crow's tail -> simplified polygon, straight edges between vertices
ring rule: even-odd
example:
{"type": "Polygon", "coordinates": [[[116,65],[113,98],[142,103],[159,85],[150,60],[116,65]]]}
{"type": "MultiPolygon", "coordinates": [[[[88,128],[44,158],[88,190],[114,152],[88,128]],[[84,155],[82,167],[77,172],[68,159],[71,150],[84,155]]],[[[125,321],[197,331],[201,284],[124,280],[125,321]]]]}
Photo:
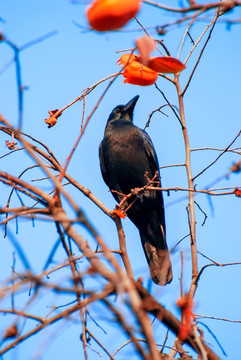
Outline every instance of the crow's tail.
{"type": "Polygon", "coordinates": [[[140,235],[143,247],[145,254],[149,267],[152,279],[156,284],[163,286],[171,282],[172,278],[172,270],[170,258],[168,249],[166,243],[165,239],[161,239],[161,242],[157,240],[157,244],[162,246],[156,246],[155,242],[152,238],[150,241],[150,236],[140,231],[140,235]]]}

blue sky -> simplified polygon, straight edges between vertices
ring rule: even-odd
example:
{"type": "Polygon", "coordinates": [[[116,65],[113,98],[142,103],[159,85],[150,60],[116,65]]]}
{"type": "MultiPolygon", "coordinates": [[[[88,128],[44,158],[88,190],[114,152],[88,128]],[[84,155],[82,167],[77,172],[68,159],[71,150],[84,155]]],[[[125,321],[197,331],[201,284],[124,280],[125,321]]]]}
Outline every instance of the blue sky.
{"type": "MultiPolygon", "coordinates": [[[[24,106],[23,131],[45,143],[54,153],[60,162],[64,163],[79,134],[82,114],[82,103],[78,102],[64,112],[55,127],[48,129],[44,122],[49,110],[60,109],[80,95],[83,90],[109,75],[120,71],[116,63],[120,55],[115,52],[133,47],[134,40],[144,34],[133,20],[123,32],[100,33],[81,30],[74,22],[87,27],[84,13],[86,4],[82,2],[74,4],[69,1],[0,0],[1,27],[4,35],[19,47],[46,34],[56,31],[55,35],[21,52],[20,56],[23,84],[28,88],[24,93],[24,106]]],[[[229,30],[225,23],[220,22],[216,26],[184,99],[187,124],[192,148],[213,148],[224,149],[240,131],[240,87],[241,81],[240,58],[241,54],[240,37],[240,25],[233,25],[229,30]]],[[[139,93],[140,98],[136,106],[134,118],[135,124],[143,128],[151,111],[164,104],[164,100],[154,87],[141,87],[123,84],[123,79],[121,75],[114,83],[92,118],[68,168],[68,173],[91,191],[112,210],[116,205],[102,179],[99,167],[98,150],[108,115],[116,105],[125,103],[139,93]]],[[[203,227],[203,213],[196,207],[198,250],[219,263],[241,262],[240,235],[240,199],[233,196],[208,197],[204,195],[197,195],[196,200],[208,217],[203,227]]],[[[195,297],[196,305],[195,311],[199,314],[237,320],[241,320],[240,299],[240,286],[241,266],[211,267],[204,271],[195,297]]],[[[82,349],[79,339],[80,323],[66,321],[66,324],[59,324],[25,342],[4,356],[4,360],[13,359],[33,359],[39,351],[43,360],[53,359],[80,358],[82,349]],[[56,336],[56,340],[50,345],[49,336],[56,336]]],[[[180,125],[167,106],[164,111],[168,116],[155,114],[147,131],[154,143],[161,166],[184,163],[185,159],[184,146],[180,125]]],[[[36,274],[41,271],[48,255],[58,237],[54,225],[46,222],[19,220],[17,235],[15,223],[10,226],[11,231],[21,244],[36,274]]],[[[13,125],[17,125],[17,98],[14,63],[2,71],[14,55],[6,44],[0,44],[0,111],[13,125]]],[[[190,253],[189,240],[187,237],[172,255],[174,278],[172,284],[162,289],[153,285],[152,292],[165,307],[178,315],[175,303],[180,294],[180,249],[184,251],[184,289],[188,291],[190,283],[190,253]]],[[[170,196],[164,195],[166,210],[167,237],[170,250],[183,237],[188,234],[188,228],[186,208],[188,201],[185,193],[171,192],[170,196]]],[[[111,248],[118,249],[118,241],[113,222],[82,194],[71,188],[66,188],[78,204],[82,208],[111,248]]],[[[236,359],[241,324],[214,320],[201,319],[219,339],[229,359],[236,359]]],[[[138,233],[126,218],[123,222],[130,260],[136,277],[143,276],[146,285],[149,276],[138,233]]],[[[223,155],[217,163],[196,180],[196,186],[201,189],[226,173],[232,164],[240,159],[240,154],[228,153],[223,155]]],[[[137,18],[145,27],[165,24],[179,17],[170,13],[158,10],[144,3],[137,18]]],[[[26,167],[33,164],[32,160],[21,152],[0,159],[0,169],[18,176],[26,167]]],[[[187,187],[185,169],[180,167],[161,169],[162,187],[187,187]]],[[[2,281],[11,275],[12,256],[13,248],[10,241],[1,234],[0,277],[2,281]]],[[[192,167],[194,176],[218,156],[219,152],[212,149],[192,152],[192,167]]],[[[116,338],[111,317],[106,322],[103,318],[103,308],[92,309],[99,321],[105,328],[107,335],[102,335],[100,329],[91,324],[93,332],[104,339],[110,348],[116,338]]],[[[172,56],[176,57],[186,26],[171,28],[163,39],[172,56]]],[[[44,293],[41,301],[32,309],[44,315],[49,311],[45,306],[67,303],[71,298],[44,293]]],[[[86,99],[86,117],[90,113],[107,85],[106,81],[96,88],[86,99]]],[[[157,83],[172,104],[178,105],[174,86],[159,76],[157,83]]],[[[193,54],[180,78],[182,86],[186,83],[203,44],[203,40],[193,54]]],[[[240,174],[231,174],[228,179],[224,179],[217,184],[217,188],[240,186],[240,174]]],[[[204,21],[195,24],[191,31],[192,38],[196,41],[206,26],[204,21]]],[[[5,206],[10,190],[0,183],[0,206],[5,206]]],[[[204,328],[207,341],[214,345],[214,350],[223,358],[221,351],[208,331],[204,328]]],[[[31,170],[24,176],[25,181],[43,176],[39,170],[31,170]]],[[[7,152],[5,145],[6,135],[0,132],[0,157],[7,152]]],[[[180,59],[184,61],[191,47],[190,41],[187,37],[180,59]]],[[[241,14],[238,8],[221,19],[239,19],[241,14]]],[[[81,226],[76,227],[93,247],[95,242],[81,226]]],[[[63,250],[59,248],[54,261],[61,262],[65,257],[63,250]]],[[[9,317],[4,317],[0,329],[0,338],[9,321],[9,317]]],[[[40,185],[47,191],[52,191],[51,183],[46,181],[40,185]]],[[[26,301],[27,293],[18,296],[19,306],[26,301]]],[[[199,268],[209,262],[199,256],[199,268]]],[[[17,258],[16,269],[22,271],[21,261],[17,258]]],[[[240,148],[241,144],[239,137],[232,148],[240,148]]],[[[96,359],[96,353],[89,351],[89,359],[96,359]]],[[[156,38],[161,39],[152,28],[149,33],[156,38]]],[[[55,276],[64,279],[68,275],[64,272],[55,276]]],[[[71,214],[71,210],[66,203],[66,211],[71,214]]],[[[156,334],[160,327],[155,323],[156,334]]],[[[173,6],[177,6],[175,1],[169,1],[173,6]]]]}

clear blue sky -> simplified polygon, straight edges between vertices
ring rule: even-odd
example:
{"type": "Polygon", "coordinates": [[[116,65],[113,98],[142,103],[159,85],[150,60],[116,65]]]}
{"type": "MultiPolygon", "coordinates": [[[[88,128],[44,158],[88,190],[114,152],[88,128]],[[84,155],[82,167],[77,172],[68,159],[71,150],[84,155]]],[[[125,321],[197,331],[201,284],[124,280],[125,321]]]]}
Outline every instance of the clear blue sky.
{"type": "MultiPolygon", "coordinates": [[[[65,161],[77,138],[80,128],[82,112],[82,103],[77,103],[63,113],[55,127],[49,130],[44,122],[49,110],[60,109],[80,95],[83,90],[105,77],[118,71],[117,61],[120,56],[116,51],[133,47],[134,39],[144,34],[133,20],[123,32],[99,34],[95,32],[84,32],[73,23],[87,26],[84,15],[85,3],[81,1],[76,5],[66,0],[56,1],[0,0],[0,26],[5,36],[19,47],[46,34],[56,30],[56,34],[42,42],[28,48],[20,53],[23,84],[28,88],[24,94],[24,112],[23,131],[35,137],[49,146],[61,163],[65,161]],[[139,32],[126,31],[135,29],[139,32]]],[[[215,148],[224,149],[240,131],[241,46],[240,42],[241,26],[237,24],[228,29],[225,23],[221,22],[216,26],[185,97],[185,111],[192,148],[215,148]]],[[[107,118],[113,107],[126,102],[136,95],[141,95],[135,110],[134,123],[143,128],[151,111],[164,104],[164,100],[154,87],[141,87],[124,84],[121,75],[111,87],[91,120],[68,168],[68,173],[89,189],[111,209],[116,205],[102,179],[99,167],[98,150],[107,118]]],[[[241,262],[240,229],[241,199],[231,196],[209,198],[205,195],[200,195],[195,199],[208,217],[203,227],[203,213],[196,208],[198,249],[208,257],[220,263],[241,262]]],[[[195,312],[199,314],[237,320],[241,320],[240,300],[241,294],[240,286],[241,266],[232,266],[223,268],[211,267],[204,271],[197,290],[195,312]]],[[[82,348],[79,338],[81,327],[78,323],[67,322],[55,326],[27,341],[3,357],[6,359],[37,359],[33,356],[40,352],[42,360],[71,358],[76,359],[82,358],[82,348]],[[56,336],[56,340],[50,345],[49,336],[56,336]],[[47,350],[41,353],[42,347],[47,350]]],[[[169,117],[156,113],[147,130],[153,141],[158,155],[160,166],[183,163],[185,159],[183,139],[179,123],[167,107],[163,109],[169,117]]],[[[48,254],[57,238],[55,226],[48,223],[19,220],[17,235],[14,222],[10,229],[21,244],[36,274],[42,270],[48,254]]],[[[5,44],[0,44],[0,111],[12,124],[17,125],[17,98],[14,63],[2,71],[13,57],[12,50],[5,44]]],[[[184,289],[188,290],[190,283],[190,262],[189,241],[187,237],[172,255],[174,275],[173,283],[161,290],[153,284],[153,293],[162,304],[177,315],[175,303],[180,294],[180,249],[184,251],[184,289]]],[[[167,237],[170,250],[188,231],[186,207],[188,203],[184,193],[165,194],[167,237]]],[[[118,249],[118,241],[113,224],[101,211],[80,193],[73,189],[68,190],[91,220],[111,248],[118,249]]],[[[201,319],[219,339],[229,359],[235,359],[239,350],[241,324],[201,319]]],[[[143,276],[146,285],[149,276],[138,233],[126,218],[123,223],[127,241],[128,252],[136,277],[143,276]]],[[[240,155],[228,152],[216,164],[195,181],[200,190],[227,172],[231,165],[240,159],[240,155]]],[[[146,27],[165,24],[179,17],[144,4],[137,18],[146,27]]],[[[16,156],[12,155],[0,160],[0,169],[18,175],[33,162],[20,151],[16,156]]],[[[187,187],[184,168],[174,167],[161,170],[163,187],[187,187]]],[[[1,281],[11,274],[13,247],[9,241],[3,238],[1,231],[0,270],[1,281]]],[[[216,158],[220,152],[212,150],[203,150],[192,153],[192,167],[194,176],[216,158]]],[[[186,26],[172,27],[163,38],[172,56],[176,57],[186,26]]],[[[43,301],[35,307],[44,316],[50,311],[45,306],[69,303],[70,297],[44,294],[43,301]]],[[[86,98],[86,116],[89,115],[106,86],[106,81],[86,98]]],[[[157,83],[173,105],[178,105],[174,87],[163,78],[159,78],[157,83]]],[[[107,332],[103,341],[109,336],[108,347],[114,342],[111,323],[103,321],[102,308],[95,307],[92,314],[98,314],[97,319],[107,332]]],[[[201,49],[199,45],[188,63],[187,68],[181,76],[181,85],[185,84],[201,49]]],[[[229,178],[217,183],[217,187],[241,186],[240,174],[232,174],[229,178]]],[[[206,26],[206,21],[201,21],[191,29],[192,38],[196,41],[206,26]]],[[[0,184],[0,206],[5,206],[10,190],[0,184]]],[[[205,336],[220,357],[225,358],[206,328],[205,336]]],[[[187,37],[180,59],[184,61],[191,47],[190,41],[187,37]]],[[[7,152],[5,145],[6,135],[0,133],[0,157],[7,152]]],[[[32,169],[24,178],[28,180],[43,176],[41,172],[32,169]]],[[[10,317],[0,317],[0,338],[10,317]]],[[[224,17],[235,20],[241,17],[240,8],[224,17]]],[[[65,255],[61,248],[54,259],[58,262],[63,261],[65,255]]],[[[94,247],[94,242],[81,227],[77,228],[94,247]]],[[[16,304],[26,302],[27,292],[18,297],[16,304]]],[[[200,256],[199,268],[210,262],[200,256]]],[[[100,337],[101,331],[92,324],[92,331],[100,337]]],[[[22,272],[21,262],[17,258],[16,270],[22,272]]],[[[95,359],[99,356],[90,350],[89,359],[95,359]]],[[[231,148],[241,147],[241,142],[239,138],[231,148]]],[[[46,182],[43,189],[51,191],[51,185],[46,182]]],[[[149,34],[160,39],[153,28],[149,34]]],[[[165,1],[171,5],[178,6],[175,1],[165,1]]],[[[65,280],[67,273],[58,274],[65,280]]]]}

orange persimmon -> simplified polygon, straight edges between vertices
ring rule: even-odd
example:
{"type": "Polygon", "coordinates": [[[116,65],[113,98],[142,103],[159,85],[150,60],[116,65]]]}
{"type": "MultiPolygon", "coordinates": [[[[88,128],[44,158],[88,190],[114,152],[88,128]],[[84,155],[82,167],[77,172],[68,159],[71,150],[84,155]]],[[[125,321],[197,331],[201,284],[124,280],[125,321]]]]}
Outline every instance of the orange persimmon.
{"type": "Polygon", "coordinates": [[[147,86],[151,85],[155,83],[158,77],[158,73],[140,63],[140,56],[136,55],[128,54],[123,54],[117,63],[122,64],[124,68],[123,76],[125,77],[124,83],[128,83],[130,84],[143,86],[147,86]]]}
{"type": "Polygon", "coordinates": [[[156,72],[136,61],[133,61],[132,63],[127,66],[124,70],[123,75],[125,78],[124,83],[128,83],[130,84],[143,86],[147,86],[151,85],[155,83],[158,77],[158,73],[156,72]]]}
{"type": "Polygon", "coordinates": [[[175,58],[168,56],[164,56],[166,57],[153,57],[149,58],[147,66],[151,68],[153,70],[157,72],[164,73],[176,73],[181,71],[187,67],[182,63],[182,62],[175,58]]]}
{"type": "Polygon", "coordinates": [[[105,31],[114,30],[118,29],[122,27],[131,19],[136,15],[139,10],[142,0],[94,0],[87,9],[86,14],[89,23],[92,28],[98,31],[105,31]]]}

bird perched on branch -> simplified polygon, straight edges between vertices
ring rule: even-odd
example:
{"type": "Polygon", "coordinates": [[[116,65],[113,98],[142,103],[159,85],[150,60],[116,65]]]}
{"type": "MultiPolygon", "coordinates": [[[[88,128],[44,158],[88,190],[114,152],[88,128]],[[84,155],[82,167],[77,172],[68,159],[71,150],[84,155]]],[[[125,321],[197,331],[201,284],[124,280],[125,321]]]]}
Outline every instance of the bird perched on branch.
{"type": "Polygon", "coordinates": [[[172,271],[170,259],[166,241],[165,220],[162,192],[157,190],[149,190],[146,186],[157,187],[161,187],[158,160],[151,140],[147,133],[133,124],[133,114],[134,108],[139,96],[136,96],[125,105],[120,105],[114,108],[109,117],[106,126],[104,136],[99,148],[99,153],[101,170],[104,181],[110,189],[116,201],[121,204],[121,208],[135,225],[139,231],[143,247],[150,271],[152,279],[157,285],[164,285],[168,283],[172,280],[172,271]],[[124,197],[129,194],[129,197],[124,197]]]}

